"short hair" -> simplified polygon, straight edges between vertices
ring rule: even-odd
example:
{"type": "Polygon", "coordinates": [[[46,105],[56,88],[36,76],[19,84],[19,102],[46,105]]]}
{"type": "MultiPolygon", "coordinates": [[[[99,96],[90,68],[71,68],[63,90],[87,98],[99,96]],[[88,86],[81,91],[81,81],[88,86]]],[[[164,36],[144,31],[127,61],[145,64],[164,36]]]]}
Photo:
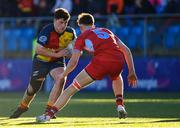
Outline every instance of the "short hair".
{"type": "Polygon", "coordinates": [[[91,14],[87,13],[82,13],[78,15],[78,17],[77,21],[78,25],[82,25],[80,24],[85,25],[94,25],[94,21],[95,23],[94,18],[91,14]]]}
{"type": "Polygon", "coordinates": [[[66,9],[62,8],[58,8],[56,9],[55,10],[54,15],[54,19],[64,19],[65,21],[70,19],[70,15],[68,11],[66,9]]]}

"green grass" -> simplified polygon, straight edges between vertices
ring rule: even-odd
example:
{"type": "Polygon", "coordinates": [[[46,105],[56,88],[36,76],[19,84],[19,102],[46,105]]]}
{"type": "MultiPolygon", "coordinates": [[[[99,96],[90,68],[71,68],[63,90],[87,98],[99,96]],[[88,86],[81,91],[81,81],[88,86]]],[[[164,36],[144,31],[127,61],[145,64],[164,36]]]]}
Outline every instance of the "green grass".
{"type": "Polygon", "coordinates": [[[64,127],[71,128],[95,128],[124,128],[147,127],[155,127],[180,128],[180,93],[138,93],[125,93],[125,102],[126,108],[129,114],[127,119],[118,119],[115,107],[115,102],[114,97],[112,93],[88,93],[82,92],[75,95],[70,102],[62,111],[58,113],[58,118],[47,123],[41,124],[35,123],[35,116],[40,115],[44,112],[45,106],[48,98],[48,94],[39,93],[31,105],[30,110],[24,114],[21,118],[17,119],[8,119],[9,116],[17,106],[23,95],[22,93],[0,93],[0,128],[29,128],[33,127],[38,128],[59,128],[57,127],[66,128],[64,127]]]}

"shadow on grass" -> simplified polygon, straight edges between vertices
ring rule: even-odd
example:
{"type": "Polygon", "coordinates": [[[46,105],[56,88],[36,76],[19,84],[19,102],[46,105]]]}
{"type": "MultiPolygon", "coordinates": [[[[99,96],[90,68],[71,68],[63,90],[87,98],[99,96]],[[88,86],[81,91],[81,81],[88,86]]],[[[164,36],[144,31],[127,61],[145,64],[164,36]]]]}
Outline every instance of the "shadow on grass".
{"type": "Polygon", "coordinates": [[[32,122],[28,122],[16,124],[17,125],[31,125],[35,124],[39,125],[46,124],[63,124],[65,122],[59,122],[61,121],[57,122],[48,122],[44,123],[32,122]]]}
{"type": "MultiPolygon", "coordinates": [[[[127,122],[129,121],[123,122],[123,121],[118,123],[114,122],[111,123],[112,124],[118,124],[116,125],[123,124],[135,124],[144,123],[142,124],[151,123],[163,123],[176,122],[180,122],[180,119],[176,119],[172,120],[164,120],[150,121],[143,121],[145,122],[141,121],[136,121],[132,122],[132,121],[127,122]]],[[[94,123],[94,121],[75,121],[72,123],[79,125],[77,126],[84,125],[92,125],[103,124],[103,125],[107,123],[105,122],[107,122],[108,125],[109,123],[110,122],[105,121],[103,122],[98,123],[94,123]]],[[[64,124],[69,125],[69,122],[65,122],[57,121],[59,122],[54,122],[40,123],[34,122],[20,123],[16,125],[30,125],[35,124],[39,125],[46,124],[58,124],[56,125],[60,124],[64,124]]]]}
{"type": "MultiPolygon", "coordinates": [[[[107,122],[106,118],[104,121],[98,122],[97,123],[93,121],[89,120],[85,121],[75,121],[71,122],[71,123],[75,124],[79,126],[88,125],[94,126],[100,124],[108,124],[109,126],[109,122],[111,124],[117,125],[128,124],[137,124],[142,123],[140,124],[155,123],[165,123],[176,122],[180,122],[180,118],[175,119],[171,120],[172,119],[166,120],[161,120],[163,119],[158,120],[158,119],[154,121],[126,121],[120,120],[117,122],[118,121],[112,122],[110,122],[115,120],[108,120],[107,122]]],[[[55,121],[50,122],[52,121],[44,123],[38,123],[34,121],[35,122],[27,122],[29,121],[21,123],[13,124],[9,124],[9,122],[4,122],[0,123],[2,127],[3,126],[9,126],[14,125],[12,126],[18,125],[16,126],[20,125],[18,126],[24,125],[28,126],[29,125],[38,125],[51,124],[49,125],[53,124],[57,124],[58,125],[63,124],[63,126],[66,125],[68,126],[70,122],[68,121],[67,122],[59,121],[53,122],[55,121]]],[[[24,120],[19,120],[19,119],[16,121],[26,121],[23,119],[24,120]]]]}
{"type": "Polygon", "coordinates": [[[180,119],[176,119],[172,120],[164,120],[150,121],[137,121],[131,122],[133,121],[125,122],[120,122],[116,124],[132,124],[145,123],[165,123],[176,122],[180,122],[180,119]]]}
{"type": "Polygon", "coordinates": [[[163,120],[153,121],[150,123],[155,123],[162,122],[160,123],[166,122],[164,123],[171,122],[180,122],[180,119],[176,119],[172,120],[163,120]]]}

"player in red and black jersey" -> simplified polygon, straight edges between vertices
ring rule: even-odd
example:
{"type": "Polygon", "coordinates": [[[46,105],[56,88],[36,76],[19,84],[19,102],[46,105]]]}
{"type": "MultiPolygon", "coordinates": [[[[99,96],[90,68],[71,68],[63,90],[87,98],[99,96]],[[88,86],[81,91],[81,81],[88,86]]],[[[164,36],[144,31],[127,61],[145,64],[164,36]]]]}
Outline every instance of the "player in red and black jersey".
{"type": "Polygon", "coordinates": [[[112,84],[116,99],[117,110],[120,118],[126,118],[127,114],[123,102],[123,80],[121,74],[123,67],[124,63],[127,62],[129,72],[128,77],[128,81],[130,86],[136,86],[137,82],[137,77],[135,71],[133,60],[131,52],[127,46],[123,44],[121,40],[109,30],[105,28],[98,28],[94,27],[94,19],[92,15],[88,13],[81,13],[78,18],[78,24],[82,33],[76,40],[72,56],[69,62],[65,71],[61,74],[61,78],[66,77],[76,66],[81,55],[81,51],[84,49],[90,52],[95,53],[91,61],[75,78],[72,84],[66,89],[64,91],[60,96],[50,111],[44,115],[36,117],[37,122],[45,122],[50,120],[58,110],[60,110],[66,105],[69,100],[76,92],[85,87],[86,87],[95,80],[101,80],[105,75],[109,76],[112,81],[112,84]]]}
{"type": "Polygon", "coordinates": [[[70,18],[68,11],[62,8],[60,8],[55,10],[54,17],[54,22],[51,24],[46,25],[40,32],[37,39],[37,44],[35,50],[35,55],[33,59],[32,72],[30,81],[28,87],[20,104],[17,109],[10,117],[11,118],[17,118],[21,116],[21,114],[28,110],[30,104],[34,97],[41,87],[48,73],[51,75],[54,80],[54,85],[51,91],[47,105],[47,110],[51,108],[52,104],[53,105],[64,88],[64,85],[66,78],[59,79],[61,78],[57,77],[64,71],[65,67],[65,62],[64,60],[66,56],[70,56],[71,54],[71,50],[73,42],[76,38],[76,35],[74,29],[68,26],[67,25],[70,18]]]}

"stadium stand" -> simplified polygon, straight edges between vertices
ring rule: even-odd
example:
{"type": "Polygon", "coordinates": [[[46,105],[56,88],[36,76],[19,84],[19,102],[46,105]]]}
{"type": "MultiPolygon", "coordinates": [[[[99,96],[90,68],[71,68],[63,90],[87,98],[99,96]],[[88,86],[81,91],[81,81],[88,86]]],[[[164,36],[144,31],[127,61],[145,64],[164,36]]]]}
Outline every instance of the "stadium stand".
{"type": "Polygon", "coordinates": [[[180,42],[179,38],[180,34],[180,26],[172,25],[173,26],[169,26],[166,31],[164,35],[164,45],[167,49],[176,48],[174,47],[179,46],[179,42],[180,42]]]}
{"type": "MultiPolygon", "coordinates": [[[[95,0],[72,0],[72,9],[71,14],[72,18],[69,25],[75,28],[77,35],[80,35],[80,31],[76,24],[76,19],[78,14],[82,12],[88,12],[94,15],[96,22],[96,26],[105,27],[109,28],[113,32],[130,48],[131,48],[134,54],[140,51],[143,56],[149,52],[153,55],[166,55],[170,53],[179,54],[180,42],[180,29],[179,20],[180,8],[178,8],[180,1],[176,0],[168,1],[160,1],[159,5],[163,5],[163,8],[158,6],[151,0],[144,1],[142,0],[122,0],[123,3],[119,2],[120,6],[115,5],[111,6],[114,9],[108,12],[107,5],[108,0],[99,0],[98,2],[95,0]],[[117,7],[122,7],[121,11],[117,11],[117,7]],[[168,51],[167,54],[162,50],[168,51]],[[148,10],[150,6],[152,10],[148,10]],[[150,5],[147,7],[146,5],[150,5]],[[96,5],[93,4],[96,3],[96,5]]],[[[45,0],[41,1],[37,0],[31,0],[32,4],[31,12],[26,13],[22,12],[22,9],[19,9],[18,4],[22,4],[21,1],[27,2],[26,0],[18,1],[3,0],[0,4],[0,12],[1,16],[0,21],[0,30],[2,31],[2,35],[0,37],[0,49],[3,53],[18,52],[21,56],[26,55],[23,53],[27,52],[31,53],[32,49],[32,42],[36,34],[47,21],[52,22],[51,18],[53,14],[52,13],[52,9],[55,5],[55,1],[49,0],[45,0]],[[41,8],[41,12],[36,8],[41,8]],[[1,49],[3,45],[4,49],[1,49]]]]}
{"type": "Polygon", "coordinates": [[[28,28],[22,28],[20,29],[21,35],[20,33],[21,36],[19,38],[19,49],[22,51],[26,51],[30,49],[32,49],[32,43],[34,38],[35,32],[36,31],[32,28],[30,27],[28,28]]]}
{"type": "Polygon", "coordinates": [[[133,36],[135,37],[133,37],[135,41],[134,44],[133,46],[133,44],[129,42],[129,44],[131,44],[134,48],[137,47],[142,49],[143,47],[144,49],[144,40],[143,42],[144,38],[143,40],[144,34],[143,27],[141,26],[135,26],[132,28],[131,35],[133,36]]]}
{"type": "Polygon", "coordinates": [[[5,40],[6,44],[5,42],[6,50],[11,51],[17,51],[17,42],[19,35],[20,37],[20,33],[19,29],[5,29],[4,32],[4,36],[5,40]]]}
{"type": "MultiPolygon", "coordinates": [[[[115,34],[117,34],[117,35],[124,43],[129,43],[128,37],[129,35],[129,28],[125,26],[121,26],[120,28],[114,28],[115,30],[115,34]]],[[[112,30],[112,29],[111,28],[111,30],[112,30]]],[[[128,45],[129,45],[130,44],[128,44],[128,45]]]]}
{"type": "Polygon", "coordinates": [[[4,49],[3,48],[3,44],[0,40],[0,50],[4,49]]]}

